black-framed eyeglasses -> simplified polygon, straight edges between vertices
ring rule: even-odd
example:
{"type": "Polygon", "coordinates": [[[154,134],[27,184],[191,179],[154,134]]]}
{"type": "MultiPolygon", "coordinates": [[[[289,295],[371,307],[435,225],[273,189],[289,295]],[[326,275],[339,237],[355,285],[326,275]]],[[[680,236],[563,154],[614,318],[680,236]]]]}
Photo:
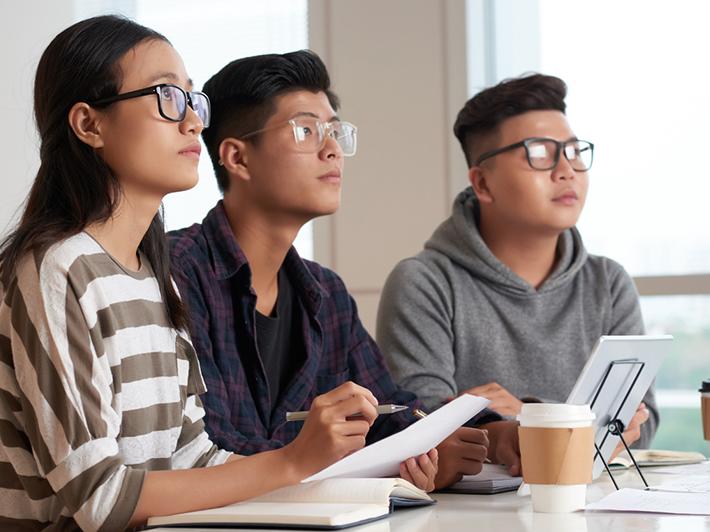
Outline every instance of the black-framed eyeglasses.
{"type": "Polygon", "coordinates": [[[164,83],[100,99],[89,103],[94,107],[104,107],[119,101],[155,94],[160,115],[167,120],[175,122],[182,122],[185,118],[188,106],[193,109],[201,120],[205,128],[209,127],[211,111],[209,99],[206,94],[196,91],[187,92],[178,86],[170,83],[164,83]]]}
{"type": "Polygon", "coordinates": [[[298,116],[283,123],[253,131],[238,137],[244,140],[266,131],[290,125],[293,132],[293,137],[298,150],[304,152],[319,152],[329,137],[334,139],[340,147],[344,156],[349,157],[355,155],[357,148],[357,127],[348,122],[337,120],[322,122],[319,118],[308,116],[298,116]]]}
{"type": "Polygon", "coordinates": [[[594,144],[588,141],[576,139],[565,141],[558,141],[554,139],[542,137],[532,137],[507,146],[483,153],[475,164],[480,165],[483,161],[502,153],[522,147],[525,148],[527,160],[531,168],[542,171],[556,168],[562,152],[574,171],[588,171],[591,167],[593,162],[594,144]]]}

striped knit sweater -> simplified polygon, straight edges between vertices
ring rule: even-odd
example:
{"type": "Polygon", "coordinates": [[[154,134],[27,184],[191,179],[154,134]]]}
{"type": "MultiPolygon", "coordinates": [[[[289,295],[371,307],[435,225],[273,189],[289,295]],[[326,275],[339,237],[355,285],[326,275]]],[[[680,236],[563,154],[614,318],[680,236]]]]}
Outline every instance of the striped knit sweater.
{"type": "Polygon", "coordinates": [[[54,245],[41,256],[28,256],[17,265],[13,281],[0,289],[0,530],[40,530],[45,529],[124,530],[135,509],[146,471],[189,468],[223,463],[230,454],[217,449],[209,440],[202,422],[204,411],[197,395],[205,391],[196,356],[187,335],[171,327],[154,273],[144,256],[140,272],[128,271],[114,260],[85,232],[54,245]]]}

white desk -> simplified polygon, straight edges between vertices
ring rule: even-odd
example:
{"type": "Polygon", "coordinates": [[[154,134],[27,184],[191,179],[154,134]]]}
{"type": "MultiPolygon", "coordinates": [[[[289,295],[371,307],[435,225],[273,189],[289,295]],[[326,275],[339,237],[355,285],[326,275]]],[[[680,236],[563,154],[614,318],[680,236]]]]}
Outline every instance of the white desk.
{"type": "MultiPolygon", "coordinates": [[[[710,532],[710,517],[631,513],[579,512],[568,514],[545,514],[532,512],[530,497],[519,497],[513,492],[493,495],[433,494],[439,503],[434,506],[422,508],[399,510],[386,519],[356,528],[346,529],[351,532],[450,532],[455,531],[490,532],[613,532],[617,531],[632,532],[710,532]]],[[[615,489],[605,472],[600,479],[589,486],[587,497],[588,502],[597,501],[615,489]]],[[[642,488],[643,484],[634,470],[614,472],[620,487],[631,487],[642,488]]],[[[659,484],[670,479],[671,475],[655,474],[650,469],[644,469],[644,474],[650,485],[659,484]]],[[[213,532],[217,529],[190,528],[185,530],[213,532]]],[[[161,528],[156,530],[173,532],[178,529],[161,528]]],[[[224,530],[250,530],[246,529],[219,529],[224,530]]]]}

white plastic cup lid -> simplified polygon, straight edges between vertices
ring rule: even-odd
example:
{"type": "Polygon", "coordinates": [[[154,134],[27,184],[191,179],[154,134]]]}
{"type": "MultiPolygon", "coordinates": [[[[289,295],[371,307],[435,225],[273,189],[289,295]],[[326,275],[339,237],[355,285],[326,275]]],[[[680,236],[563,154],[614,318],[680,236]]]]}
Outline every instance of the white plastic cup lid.
{"type": "Polygon", "coordinates": [[[526,403],[522,405],[521,411],[517,418],[523,425],[534,426],[538,423],[562,423],[569,422],[573,423],[582,422],[593,422],[595,418],[595,414],[591,411],[589,405],[574,405],[562,403],[526,403]]]}

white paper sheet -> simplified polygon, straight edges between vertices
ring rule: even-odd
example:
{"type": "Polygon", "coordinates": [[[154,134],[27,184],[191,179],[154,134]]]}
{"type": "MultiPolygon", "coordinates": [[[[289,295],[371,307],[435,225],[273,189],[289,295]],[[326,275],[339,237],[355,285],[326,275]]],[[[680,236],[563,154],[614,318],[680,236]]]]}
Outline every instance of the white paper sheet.
{"type": "Polygon", "coordinates": [[[676,475],[710,475],[710,461],[706,461],[700,463],[684,465],[659,467],[653,469],[653,474],[676,475]]]}
{"type": "Polygon", "coordinates": [[[599,501],[586,505],[586,510],[633,512],[698,515],[710,515],[710,493],[682,493],[651,491],[625,488],[614,492],[599,501]]]}
{"type": "Polygon", "coordinates": [[[668,480],[656,485],[650,487],[651,490],[658,491],[680,492],[691,493],[710,493],[710,476],[706,475],[676,475],[678,476],[667,477],[668,480]]]}
{"type": "Polygon", "coordinates": [[[303,481],[322,480],[328,478],[385,477],[399,474],[399,464],[408,458],[425,453],[436,446],[464,423],[477,414],[489,404],[490,400],[480,397],[464,394],[396,434],[372,444],[346,457],[303,481]]]}

